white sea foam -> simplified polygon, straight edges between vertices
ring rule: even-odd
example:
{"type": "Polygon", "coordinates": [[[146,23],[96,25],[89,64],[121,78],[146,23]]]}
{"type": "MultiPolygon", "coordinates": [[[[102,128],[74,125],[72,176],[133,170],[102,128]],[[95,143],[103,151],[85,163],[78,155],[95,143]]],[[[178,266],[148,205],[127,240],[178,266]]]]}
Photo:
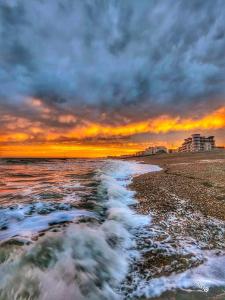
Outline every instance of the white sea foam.
{"type": "Polygon", "coordinates": [[[179,274],[173,274],[167,277],[163,276],[159,278],[155,278],[148,282],[144,281],[140,282],[137,290],[131,296],[131,298],[142,297],[151,298],[160,296],[163,292],[171,290],[182,289],[190,289],[190,288],[204,292],[206,292],[212,287],[225,287],[225,268],[224,270],[225,262],[225,256],[217,256],[210,251],[205,254],[205,263],[195,268],[186,271],[179,274]]]}
{"type": "MultiPolygon", "coordinates": [[[[14,236],[31,237],[35,233],[39,231],[44,230],[48,228],[50,224],[56,223],[60,223],[72,221],[76,218],[83,216],[90,216],[95,217],[94,213],[88,212],[84,210],[77,210],[79,209],[67,211],[63,210],[59,211],[53,211],[43,215],[36,213],[31,216],[27,217],[26,215],[30,208],[28,204],[26,206],[16,209],[12,212],[10,209],[6,209],[4,213],[1,213],[1,222],[5,223],[7,227],[6,229],[0,232],[0,240],[8,239],[14,236]]],[[[39,205],[42,203],[38,203],[39,205]]]]}
{"type": "MultiPolygon", "coordinates": [[[[166,291],[175,291],[179,289],[190,291],[197,290],[204,293],[208,292],[210,288],[225,287],[225,255],[224,246],[225,222],[205,216],[198,212],[191,210],[185,209],[189,202],[178,198],[174,195],[172,195],[174,202],[177,202],[176,211],[166,213],[163,217],[163,221],[156,224],[152,224],[147,232],[142,235],[148,245],[142,249],[142,253],[150,253],[156,251],[164,257],[171,258],[165,265],[164,269],[159,265],[157,271],[163,274],[162,270],[166,271],[170,270],[170,275],[166,276],[148,276],[142,277],[136,271],[133,275],[137,288],[132,290],[129,296],[129,299],[158,297],[166,291]],[[191,263],[198,262],[198,266],[190,264],[186,272],[178,268],[181,262],[178,258],[189,259],[191,263]],[[186,234],[192,230],[195,230],[194,235],[186,234]]],[[[148,270],[151,272],[151,265],[148,270]]]]}
{"type": "Polygon", "coordinates": [[[135,213],[128,205],[135,203],[134,193],[126,189],[132,177],[143,173],[161,170],[157,167],[131,162],[115,161],[105,161],[96,173],[95,178],[98,183],[98,193],[100,204],[105,215],[102,224],[88,223],[69,226],[65,233],[49,233],[35,244],[24,249],[24,253],[16,257],[10,257],[0,268],[0,298],[7,299],[26,299],[59,300],[63,299],[70,300],[78,300],[89,299],[93,300],[108,299],[118,299],[122,298],[117,289],[127,273],[129,262],[134,253],[135,240],[133,234],[141,227],[149,223],[149,218],[135,213]]]}

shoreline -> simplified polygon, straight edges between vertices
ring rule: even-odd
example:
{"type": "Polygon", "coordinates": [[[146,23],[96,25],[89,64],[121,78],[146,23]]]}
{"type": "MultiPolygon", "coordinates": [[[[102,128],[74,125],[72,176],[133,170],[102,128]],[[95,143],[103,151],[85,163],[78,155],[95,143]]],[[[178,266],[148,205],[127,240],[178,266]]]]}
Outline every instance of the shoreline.
{"type": "MultiPolygon", "coordinates": [[[[211,251],[212,255],[216,255],[224,257],[225,251],[225,238],[223,230],[225,229],[225,186],[224,182],[225,174],[225,152],[218,153],[205,153],[162,155],[157,155],[130,159],[138,162],[160,166],[163,170],[155,172],[148,173],[134,177],[129,187],[136,193],[137,204],[136,209],[139,214],[151,215],[151,223],[149,227],[150,239],[143,253],[141,260],[135,267],[142,276],[142,280],[147,281],[146,288],[148,294],[148,281],[155,280],[159,282],[161,277],[166,280],[175,274],[185,274],[191,270],[197,270],[203,263],[206,259],[204,252],[211,251]],[[192,249],[193,244],[197,250],[192,249]],[[219,251],[217,255],[215,251],[219,251]]],[[[208,292],[204,292],[204,281],[198,286],[199,282],[192,282],[193,289],[186,291],[177,283],[176,287],[171,290],[163,291],[161,295],[157,297],[150,294],[142,299],[164,300],[193,299],[193,300],[208,299],[213,300],[220,299],[224,299],[224,289],[212,285],[208,292]]],[[[207,274],[211,275],[207,270],[205,282],[207,282],[207,274]]]]}
{"type": "Polygon", "coordinates": [[[144,214],[148,214],[152,209],[163,212],[174,211],[173,201],[174,197],[187,200],[193,207],[194,211],[199,211],[205,216],[213,217],[225,221],[225,152],[210,152],[211,153],[162,154],[152,156],[128,158],[131,160],[149,164],[154,164],[162,168],[161,171],[144,174],[133,178],[130,188],[136,192],[136,196],[138,201],[137,210],[144,214]]]}

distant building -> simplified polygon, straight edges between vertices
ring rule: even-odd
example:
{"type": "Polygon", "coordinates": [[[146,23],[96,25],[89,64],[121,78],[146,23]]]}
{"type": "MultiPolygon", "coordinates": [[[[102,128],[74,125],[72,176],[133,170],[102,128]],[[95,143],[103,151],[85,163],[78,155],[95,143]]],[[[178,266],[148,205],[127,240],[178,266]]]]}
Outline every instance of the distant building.
{"type": "Polygon", "coordinates": [[[153,146],[155,147],[150,147],[145,150],[145,155],[150,155],[160,153],[166,153],[168,152],[166,147],[162,146],[153,146]]]}
{"type": "Polygon", "coordinates": [[[164,153],[168,153],[168,151],[166,147],[162,146],[153,146],[155,147],[150,147],[144,150],[145,151],[140,151],[135,154],[135,156],[146,156],[155,154],[164,153]]]}
{"type": "Polygon", "coordinates": [[[169,154],[173,153],[177,153],[178,151],[178,149],[168,149],[168,153],[171,153],[169,154]]]}
{"type": "Polygon", "coordinates": [[[192,134],[192,136],[188,138],[185,139],[181,147],[178,148],[178,152],[193,152],[206,151],[210,151],[214,149],[215,147],[215,143],[214,136],[210,136],[208,137],[202,136],[199,134],[192,134]]]}
{"type": "Polygon", "coordinates": [[[215,150],[225,150],[225,147],[223,146],[217,146],[216,145],[215,150]]]}
{"type": "Polygon", "coordinates": [[[136,153],[135,152],[135,156],[144,156],[145,155],[145,151],[140,151],[136,153]]]}

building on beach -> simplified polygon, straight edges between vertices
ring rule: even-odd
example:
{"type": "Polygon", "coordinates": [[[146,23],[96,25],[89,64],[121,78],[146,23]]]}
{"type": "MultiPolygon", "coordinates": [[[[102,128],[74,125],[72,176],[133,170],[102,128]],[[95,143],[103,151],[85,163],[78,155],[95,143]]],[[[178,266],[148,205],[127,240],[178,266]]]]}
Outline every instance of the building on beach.
{"type": "Polygon", "coordinates": [[[225,147],[223,146],[217,146],[216,145],[215,150],[220,150],[218,151],[222,150],[225,150],[225,147]]]}
{"type": "Polygon", "coordinates": [[[199,134],[192,134],[191,137],[185,139],[182,145],[178,148],[178,152],[193,152],[206,151],[210,151],[214,150],[215,146],[215,143],[214,136],[210,136],[208,137],[202,136],[199,134]]]}
{"type": "Polygon", "coordinates": [[[176,149],[170,148],[172,149],[168,149],[168,153],[170,154],[179,152],[178,151],[178,149],[176,149]]]}
{"type": "Polygon", "coordinates": [[[145,152],[145,155],[150,155],[160,153],[167,153],[168,151],[166,147],[162,146],[153,146],[155,147],[151,147],[147,148],[144,152],[145,152]]]}
{"type": "Polygon", "coordinates": [[[150,147],[144,150],[145,151],[140,151],[135,154],[135,156],[145,156],[157,154],[164,153],[168,153],[168,151],[166,147],[162,146],[153,146],[155,147],[150,147]]]}

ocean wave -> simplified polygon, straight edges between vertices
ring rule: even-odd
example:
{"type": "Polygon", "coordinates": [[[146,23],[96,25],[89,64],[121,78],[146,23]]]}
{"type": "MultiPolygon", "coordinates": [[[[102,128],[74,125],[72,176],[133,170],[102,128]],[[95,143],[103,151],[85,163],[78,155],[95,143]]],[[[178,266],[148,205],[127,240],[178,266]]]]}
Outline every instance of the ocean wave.
{"type": "Polygon", "coordinates": [[[75,299],[79,300],[88,299],[94,300],[107,299],[119,299],[123,297],[119,290],[119,285],[124,279],[128,271],[129,264],[134,256],[139,254],[135,250],[135,232],[150,222],[149,217],[138,215],[128,205],[135,204],[134,193],[126,188],[131,181],[132,176],[158,170],[157,167],[132,162],[114,161],[105,161],[95,173],[95,179],[98,183],[96,196],[99,200],[100,212],[102,217],[101,221],[76,224],[72,224],[62,231],[57,233],[49,232],[42,238],[32,245],[24,247],[23,251],[18,253],[12,252],[0,266],[0,299],[37,299],[48,300],[75,299]]]}

